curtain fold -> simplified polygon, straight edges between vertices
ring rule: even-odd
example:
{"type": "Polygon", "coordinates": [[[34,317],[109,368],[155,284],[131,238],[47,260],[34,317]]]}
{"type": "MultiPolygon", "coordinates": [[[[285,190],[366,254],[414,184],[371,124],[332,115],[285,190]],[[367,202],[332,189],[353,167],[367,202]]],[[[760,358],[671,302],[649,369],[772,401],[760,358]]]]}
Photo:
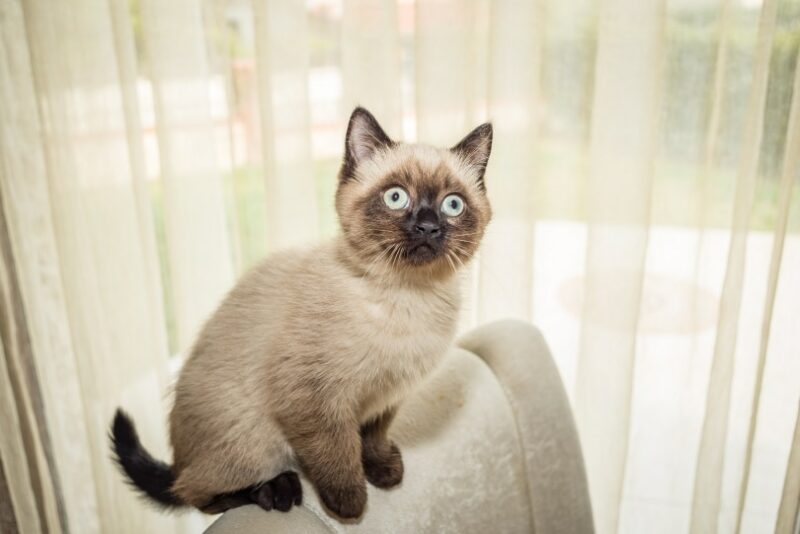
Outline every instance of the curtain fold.
{"type": "Polygon", "coordinates": [[[753,207],[763,126],[770,58],[777,6],[775,0],[765,0],[759,21],[758,45],[753,67],[753,84],[751,88],[736,184],[736,193],[726,274],[722,290],[719,319],[707,399],[705,416],[698,455],[690,532],[715,532],[718,528],[730,394],[743,285],[749,220],[753,207]]]}
{"type": "Polygon", "coordinates": [[[188,348],[202,323],[228,288],[234,276],[223,193],[222,173],[219,164],[220,155],[207,82],[209,78],[208,55],[204,34],[202,4],[193,0],[170,2],[143,0],[139,3],[141,14],[142,38],[146,55],[146,65],[151,82],[164,210],[170,281],[177,326],[178,347],[183,351],[188,348]]]}
{"type": "MultiPolygon", "coordinates": [[[[111,134],[124,124],[109,10],[105,2],[85,2],[56,7],[37,2],[24,3],[24,16],[32,68],[32,92],[37,112],[21,116],[23,129],[33,133],[17,157],[11,147],[3,148],[6,158],[43,156],[42,164],[23,159],[12,174],[4,174],[4,184],[14,201],[14,252],[30,277],[20,285],[36,325],[32,330],[39,344],[50,338],[56,347],[38,346],[32,363],[45,378],[47,416],[54,433],[53,449],[65,488],[62,498],[76,531],[111,531],[114,525],[125,524],[145,530],[169,528],[175,522],[152,511],[137,511],[137,500],[123,484],[115,467],[108,460],[107,426],[116,407],[121,404],[134,413],[147,414],[140,433],[161,453],[165,448],[161,398],[167,348],[158,342],[166,338],[153,330],[165,328],[150,321],[153,305],[146,297],[154,294],[149,287],[130,170],[130,153],[124,136],[111,134]],[[56,327],[45,334],[48,323],[56,327]],[[64,355],[49,352],[57,347],[64,355]]],[[[26,96],[7,103],[25,103],[26,96]]],[[[6,131],[6,140],[15,133],[6,131]]]]}
{"type": "MultiPolygon", "coordinates": [[[[39,528],[33,528],[26,518],[17,517],[17,529],[27,531],[73,529],[81,524],[89,531],[97,531],[96,500],[94,485],[84,483],[87,476],[91,477],[91,458],[88,450],[87,431],[64,303],[50,211],[45,161],[40,128],[41,122],[28,45],[27,14],[20,2],[3,2],[1,36],[2,79],[10,82],[1,84],[3,92],[0,101],[0,141],[3,175],[2,187],[3,213],[7,223],[14,258],[5,257],[4,262],[14,261],[19,276],[17,281],[25,306],[32,347],[25,364],[34,366],[40,381],[50,440],[45,446],[54,457],[57,473],[52,473],[53,481],[60,480],[62,488],[54,488],[61,507],[69,511],[68,524],[55,524],[46,516],[39,517],[39,528]],[[71,443],[72,447],[57,447],[58,443],[71,443]],[[80,522],[74,517],[78,513],[84,515],[80,522]]],[[[14,492],[25,492],[26,484],[12,475],[26,456],[9,456],[3,452],[5,476],[14,492]]],[[[21,310],[3,305],[3,316],[7,319],[21,310]]],[[[9,399],[2,405],[12,411],[16,403],[9,399]]],[[[12,506],[26,507],[18,496],[12,506]]],[[[14,440],[15,432],[3,432],[7,439],[14,440]]],[[[16,428],[15,424],[2,424],[3,428],[16,428]]],[[[10,384],[1,389],[10,395],[10,384]]],[[[46,502],[46,496],[39,495],[40,502],[46,502]]],[[[26,418],[24,412],[17,420],[26,418]]],[[[38,461],[35,454],[30,461],[38,461]]]]}
{"type": "MultiPolygon", "coordinates": [[[[786,150],[783,173],[781,177],[780,217],[776,227],[775,244],[771,261],[772,265],[779,265],[783,254],[790,193],[800,171],[800,55],[795,66],[795,80],[787,140],[787,147],[797,147],[797,150],[786,150]]],[[[788,460],[776,528],[777,533],[797,531],[800,514],[800,408],[798,414],[788,460]]],[[[771,277],[768,294],[770,300],[765,304],[771,312],[775,297],[778,273],[776,268],[775,274],[771,277]]],[[[766,358],[767,343],[770,324],[766,319],[762,327],[767,332],[762,334],[763,343],[760,358],[766,358]]],[[[745,502],[739,504],[738,521],[740,524],[745,502]]],[[[751,426],[757,422],[756,403],[753,412],[751,426]]],[[[747,488],[746,481],[743,481],[743,493],[747,488]]],[[[752,435],[748,444],[751,448],[752,435]]]]}
{"type": "Polygon", "coordinates": [[[775,225],[763,317],[761,328],[757,371],[753,396],[751,414],[749,423],[742,481],[739,496],[736,519],[736,533],[740,532],[750,477],[755,433],[761,401],[761,395],[773,316],[787,228],[791,195],[796,177],[800,175],[800,67],[800,62],[796,62],[792,103],[787,128],[786,143],[787,149],[784,154],[783,168],[780,179],[777,218],[775,225]]]}
{"type": "Polygon", "coordinates": [[[542,3],[535,1],[522,4],[512,1],[499,1],[490,3],[489,14],[487,113],[493,124],[492,174],[488,176],[487,186],[492,193],[493,217],[481,247],[477,303],[479,323],[503,317],[514,317],[529,321],[532,314],[532,269],[534,236],[533,183],[538,178],[536,157],[529,147],[536,146],[539,124],[540,76],[542,67],[543,17],[542,3]]]}
{"type": "MultiPolygon", "coordinates": [[[[2,520],[0,524],[6,532],[28,531],[32,532],[49,531],[47,514],[38,509],[38,503],[43,496],[34,494],[33,485],[26,452],[20,433],[14,432],[0,443],[0,453],[3,459],[2,466],[3,496],[9,500],[4,500],[2,520]]],[[[3,351],[3,358],[0,362],[0,382],[3,394],[0,415],[5,428],[23,428],[23,424],[17,416],[16,403],[14,398],[5,359],[5,351],[3,351]]]]}
{"type": "Polygon", "coordinates": [[[17,510],[12,510],[15,522],[19,522],[19,527],[46,532],[60,530],[64,511],[55,509],[62,503],[57,497],[60,487],[54,468],[48,429],[45,425],[40,386],[31,364],[31,349],[27,323],[22,305],[15,265],[11,252],[11,244],[7,229],[4,210],[0,210],[0,242],[3,260],[0,272],[0,293],[4,298],[2,309],[8,316],[0,331],[2,342],[0,349],[0,370],[4,396],[3,428],[19,428],[19,433],[14,432],[2,441],[3,455],[11,460],[3,466],[4,476],[7,468],[9,488],[8,495],[17,510]]]}
{"type": "Polygon", "coordinates": [[[580,349],[577,366],[576,416],[583,440],[596,525],[599,532],[616,532],[622,496],[629,430],[630,407],[636,338],[649,227],[650,201],[656,140],[664,26],[664,3],[629,0],[613,0],[602,3],[598,16],[598,39],[591,134],[589,148],[589,177],[587,189],[588,228],[580,349]],[[638,21],[634,29],[627,24],[628,16],[638,21]]]}
{"type": "Polygon", "coordinates": [[[349,36],[341,42],[341,67],[343,83],[342,116],[345,120],[356,105],[364,106],[381,119],[381,124],[392,139],[403,139],[403,117],[401,47],[398,23],[397,4],[392,0],[345,0],[343,6],[341,34],[349,36]]]}
{"type": "Polygon", "coordinates": [[[790,457],[787,465],[785,479],[775,532],[779,534],[795,532],[800,524],[800,410],[798,410],[798,419],[795,425],[794,436],[792,441],[790,457]]]}
{"type": "Polygon", "coordinates": [[[319,231],[317,190],[313,178],[311,160],[310,115],[307,84],[309,56],[308,41],[308,26],[304,5],[299,2],[269,2],[254,0],[255,22],[255,37],[258,49],[256,64],[261,85],[259,93],[262,116],[261,127],[265,158],[264,172],[268,206],[267,233],[269,237],[270,250],[283,247],[311,242],[319,231]]]}
{"type": "Polygon", "coordinates": [[[485,180],[495,214],[478,257],[466,270],[460,331],[503,316],[535,321],[549,341],[576,412],[598,532],[793,532],[798,527],[800,351],[800,191],[800,11],[797,0],[715,0],[700,2],[621,0],[377,0],[175,0],[79,0],[62,4],[35,0],[0,0],[0,423],[0,530],[12,532],[192,532],[206,522],[195,513],[176,519],[141,505],[108,458],[107,427],[118,405],[133,413],[147,448],[169,460],[165,424],[172,381],[200,326],[241,272],[269,251],[314,242],[337,231],[331,208],[347,119],[355,104],[369,108],[393,138],[450,146],[487,119],[494,125],[494,148],[485,180]]]}
{"type": "MultiPolygon", "coordinates": [[[[129,162],[140,237],[147,279],[146,283],[149,315],[157,346],[168,347],[167,333],[164,327],[166,320],[164,309],[164,290],[161,280],[156,239],[156,231],[150,191],[148,185],[141,113],[137,88],[137,76],[136,53],[130,15],[124,5],[118,2],[109,2],[116,62],[118,71],[127,146],[130,154],[129,162]]],[[[166,378],[162,378],[166,386],[166,378]]]]}
{"type": "Polygon", "coordinates": [[[474,54],[475,48],[489,46],[484,36],[488,4],[482,1],[465,3],[455,0],[421,0],[415,3],[414,70],[416,141],[447,146],[453,145],[473,127],[478,125],[485,115],[479,108],[480,100],[486,98],[485,88],[482,93],[474,74],[480,69],[481,54],[474,54]]]}

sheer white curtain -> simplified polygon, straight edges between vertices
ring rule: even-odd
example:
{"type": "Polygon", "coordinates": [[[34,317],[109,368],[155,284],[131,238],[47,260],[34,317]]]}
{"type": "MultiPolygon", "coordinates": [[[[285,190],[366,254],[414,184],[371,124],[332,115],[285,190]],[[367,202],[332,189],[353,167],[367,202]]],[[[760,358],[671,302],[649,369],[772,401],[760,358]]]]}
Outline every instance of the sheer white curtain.
{"type": "Polygon", "coordinates": [[[371,109],[394,138],[451,145],[478,123],[491,118],[497,132],[486,181],[496,214],[480,256],[465,277],[463,328],[504,316],[532,320],[546,333],[571,396],[584,447],[598,532],[792,532],[800,499],[800,298],[800,68],[800,3],[796,0],[307,0],[72,1],[0,0],[0,285],[2,292],[0,379],[0,523],[4,532],[195,532],[203,523],[194,516],[165,517],[138,502],[108,459],[106,430],[115,406],[123,405],[135,415],[145,441],[157,456],[168,458],[165,424],[172,375],[202,321],[241,272],[270,250],[317,240],[336,232],[333,194],[347,116],[357,102],[371,109]]]}

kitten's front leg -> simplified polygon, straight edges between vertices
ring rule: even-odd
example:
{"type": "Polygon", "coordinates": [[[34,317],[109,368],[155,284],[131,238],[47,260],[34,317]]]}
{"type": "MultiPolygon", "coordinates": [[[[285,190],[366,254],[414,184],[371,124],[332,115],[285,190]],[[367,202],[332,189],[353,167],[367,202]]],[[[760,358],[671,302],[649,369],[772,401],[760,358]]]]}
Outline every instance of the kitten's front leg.
{"type": "Polygon", "coordinates": [[[361,426],[362,448],[362,457],[364,470],[367,480],[375,486],[384,489],[396,486],[402,481],[404,469],[401,453],[396,445],[388,439],[387,434],[389,426],[396,412],[396,408],[392,408],[365,424],[361,426]]]}
{"type": "Polygon", "coordinates": [[[342,518],[348,519],[357,518],[363,514],[367,499],[365,475],[361,460],[361,440],[357,423],[351,419],[332,419],[329,415],[305,413],[283,423],[289,441],[306,474],[315,486],[324,504],[333,512],[342,518]]]}

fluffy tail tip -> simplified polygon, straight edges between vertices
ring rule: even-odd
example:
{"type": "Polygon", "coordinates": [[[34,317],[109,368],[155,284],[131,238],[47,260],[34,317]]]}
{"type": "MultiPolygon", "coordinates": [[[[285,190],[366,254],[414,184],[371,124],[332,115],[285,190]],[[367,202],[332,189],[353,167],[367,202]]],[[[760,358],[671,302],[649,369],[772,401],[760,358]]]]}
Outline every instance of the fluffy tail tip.
{"type": "Polygon", "coordinates": [[[132,419],[123,410],[118,409],[115,414],[110,433],[110,438],[115,461],[127,477],[129,483],[143,495],[159,506],[172,508],[184,505],[179,498],[171,492],[171,487],[175,481],[174,473],[169,465],[154,458],[145,450],[141,444],[132,419]]]}
{"type": "Polygon", "coordinates": [[[132,420],[129,415],[121,409],[117,409],[112,425],[111,439],[114,449],[118,456],[129,454],[134,451],[140,446],[139,439],[132,420]]]}

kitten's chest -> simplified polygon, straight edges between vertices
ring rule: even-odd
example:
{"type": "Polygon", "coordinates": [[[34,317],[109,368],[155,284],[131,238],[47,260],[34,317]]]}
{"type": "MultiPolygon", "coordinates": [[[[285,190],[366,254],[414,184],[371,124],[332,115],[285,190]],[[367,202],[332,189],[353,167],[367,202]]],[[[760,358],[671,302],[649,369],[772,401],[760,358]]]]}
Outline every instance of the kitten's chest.
{"type": "Polygon", "coordinates": [[[416,339],[417,343],[424,343],[425,339],[451,335],[457,320],[459,305],[459,295],[456,287],[447,287],[428,290],[395,289],[379,292],[375,292],[367,302],[364,310],[380,339],[386,339],[386,351],[393,346],[408,344],[416,339]]]}
{"type": "Polygon", "coordinates": [[[396,403],[408,389],[423,378],[439,361],[450,345],[455,331],[458,313],[459,297],[457,290],[442,290],[427,294],[411,291],[397,291],[370,302],[365,313],[369,320],[373,334],[367,351],[372,377],[365,385],[365,411],[377,413],[384,407],[396,403]]]}

